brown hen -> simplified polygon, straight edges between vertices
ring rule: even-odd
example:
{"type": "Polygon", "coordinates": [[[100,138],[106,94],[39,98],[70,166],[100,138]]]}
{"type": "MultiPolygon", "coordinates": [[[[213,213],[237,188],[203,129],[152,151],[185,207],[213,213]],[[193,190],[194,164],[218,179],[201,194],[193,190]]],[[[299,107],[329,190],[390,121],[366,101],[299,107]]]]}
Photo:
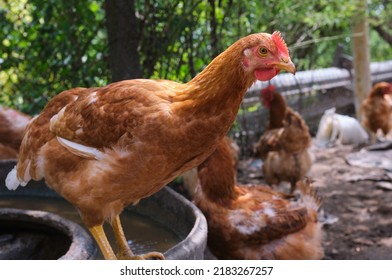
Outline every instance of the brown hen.
{"type": "Polygon", "coordinates": [[[243,186],[235,184],[235,172],[230,154],[230,149],[226,141],[221,141],[216,150],[198,167],[200,184],[195,193],[194,202],[204,214],[208,223],[208,245],[213,254],[220,259],[319,259],[323,257],[323,249],[321,245],[322,232],[321,227],[317,220],[317,211],[320,205],[320,200],[315,194],[308,179],[296,183],[302,193],[300,198],[297,202],[288,195],[271,190],[268,186],[256,185],[243,186]]]}
{"type": "Polygon", "coordinates": [[[117,82],[101,88],[77,88],[60,93],[49,102],[40,115],[30,123],[22,143],[19,162],[14,170],[8,175],[6,185],[11,189],[15,189],[19,183],[25,185],[30,179],[37,180],[44,178],[49,186],[75,206],[98,244],[106,259],[117,259],[107,239],[102,226],[105,221],[109,222],[113,228],[119,249],[117,258],[136,259],[143,259],[152,257],[163,258],[162,254],[154,252],[141,256],[135,256],[128,246],[120,221],[119,215],[125,207],[153,194],[158,191],[180,174],[203,162],[229,130],[234,121],[244,95],[248,88],[256,79],[265,80],[271,79],[283,69],[293,73],[295,69],[280,33],[275,32],[272,34],[262,33],[250,35],[239,40],[218,56],[198,75],[188,83],[182,84],[165,80],[136,79],[117,82]]]}
{"type": "Polygon", "coordinates": [[[262,169],[266,182],[271,185],[277,185],[283,181],[289,182],[291,186],[290,193],[294,192],[297,181],[303,178],[310,169],[312,164],[312,158],[309,149],[311,142],[311,137],[308,126],[299,114],[286,105],[284,98],[279,94],[272,85],[262,91],[262,96],[266,107],[270,109],[270,120],[269,127],[260,138],[257,147],[258,153],[263,161],[263,165],[262,169]]]}
{"type": "Polygon", "coordinates": [[[384,136],[388,134],[392,127],[392,107],[389,101],[386,97],[388,94],[392,94],[392,84],[384,82],[376,83],[367,97],[362,103],[361,108],[362,120],[362,124],[368,131],[371,136],[372,142],[374,142],[378,131],[381,130],[384,136]]]}

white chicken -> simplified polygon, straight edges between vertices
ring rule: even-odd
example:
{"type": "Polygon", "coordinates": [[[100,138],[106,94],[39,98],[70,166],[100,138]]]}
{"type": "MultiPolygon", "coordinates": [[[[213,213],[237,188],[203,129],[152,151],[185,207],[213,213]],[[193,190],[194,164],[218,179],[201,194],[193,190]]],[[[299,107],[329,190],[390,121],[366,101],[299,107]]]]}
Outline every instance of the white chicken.
{"type": "Polygon", "coordinates": [[[317,146],[322,147],[328,147],[333,146],[338,143],[345,145],[351,144],[356,146],[367,143],[369,139],[368,135],[357,119],[352,117],[335,113],[337,108],[332,108],[325,111],[324,114],[320,120],[318,130],[316,136],[316,142],[317,146]]]}

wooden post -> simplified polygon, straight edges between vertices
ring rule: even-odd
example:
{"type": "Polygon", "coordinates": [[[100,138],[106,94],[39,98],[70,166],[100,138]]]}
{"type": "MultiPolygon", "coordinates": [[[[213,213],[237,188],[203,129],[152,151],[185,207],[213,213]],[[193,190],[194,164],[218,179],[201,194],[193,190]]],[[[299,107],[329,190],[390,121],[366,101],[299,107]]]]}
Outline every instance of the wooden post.
{"type": "Polygon", "coordinates": [[[358,4],[358,12],[354,15],[353,20],[352,32],[353,34],[353,41],[352,45],[353,51],[354,77],[354,83],[355,103],[356,115],[359,120],[360,118],[360,107],[362,102],[370,91],[372,86],[371,82],[370,61],[369,36],[369,31],[367,11],[367,0],[357,0],[358,4]]]}

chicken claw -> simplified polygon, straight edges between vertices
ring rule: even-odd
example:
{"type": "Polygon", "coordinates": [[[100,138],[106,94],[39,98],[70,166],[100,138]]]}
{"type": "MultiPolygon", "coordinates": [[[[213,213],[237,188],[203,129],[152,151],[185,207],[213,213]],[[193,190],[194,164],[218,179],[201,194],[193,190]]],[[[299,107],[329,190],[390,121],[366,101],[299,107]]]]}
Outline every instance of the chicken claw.
{"type": "Polygon", "coordinates": [[[128,247],[128,250],[119,250],[119,251],[116,255],[117,259],[122,260],[140,260],[157,259],[164,260],[165,258],[163,254],[158,252],[151,252],[144,254],[138,255],[134,255],[130,249],[128,247]]]}
{"type": "Polygon", "coordinates": [[[136,255],[130,258],[130,259],[137,260],[143,260],[154,259],[165,260],[165,258],[163,254],[158,252],[151,252],[144,254],[140,255],[136,255]]]}
{"type": "Polygon", "coordinates": [[[158,252],[151,252],[144,254],[138,255],[134,255],[130,248],[128,247],[126,248],[120,248],[117,254],[116,255],[117,259],[122,260],[140,260],[157,259],[164,260],[165,258],[163,254],[158,252]]]}

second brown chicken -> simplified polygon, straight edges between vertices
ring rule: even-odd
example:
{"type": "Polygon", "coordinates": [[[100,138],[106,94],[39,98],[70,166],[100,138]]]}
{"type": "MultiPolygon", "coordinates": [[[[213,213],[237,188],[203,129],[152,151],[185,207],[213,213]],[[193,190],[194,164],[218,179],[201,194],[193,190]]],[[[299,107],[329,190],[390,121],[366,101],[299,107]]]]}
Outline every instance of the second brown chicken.
{"type": "Polygon", "coordinates": [[[323,257],[323,249],[321,245],[322,232],[320,224],[317,219],[317,210],[320,205],[320,201],[312,188],[310,180],[306,179],[297,183],[301,195],[299,200],[295,200],[289,195],[271,190],[268,186],[258,185],[244,186],[235,183],[236,171],[230,153],[230,147],[227,141],[222,140],[213,154],[202,164],[198,168],[198,173],[200,184],[196,190],[194,197],[194,201],[204,214],[208,223],[208,244],[210,249],[218,259],[319,259],[323,257]]]}
{"type": "Polygon", "coordinates": [[[293,193],[297,182],[307,174],[311,167],[312,163],[312,157],[309,151],[311,143],[311,137],[308,126],[299,114],[286,105],[284,98],[276,90],[272,85],[263,90],[261,94],[264,104],[269,110],[269,124],[268,128],[260,138],[257,144],[257,152],[263,161],[263,165],[262,169],[264,177],[267,183],[275,186],[284,181],[289,182],[291,186],[290,192],[293,193]]]}

